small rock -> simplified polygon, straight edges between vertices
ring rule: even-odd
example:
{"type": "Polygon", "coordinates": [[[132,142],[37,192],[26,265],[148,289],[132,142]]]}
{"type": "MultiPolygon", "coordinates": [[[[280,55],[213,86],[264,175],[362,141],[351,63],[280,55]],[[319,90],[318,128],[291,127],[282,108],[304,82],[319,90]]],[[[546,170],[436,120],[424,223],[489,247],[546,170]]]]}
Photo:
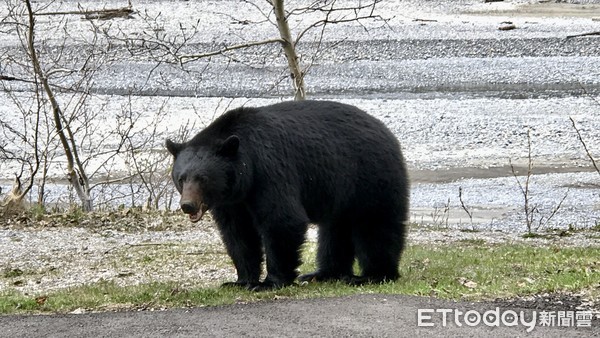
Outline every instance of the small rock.
{"type": "Polygon", "coordinates": [[[516,29],[516,25],[511,22],[502,22],[498,29],[504,31],[516,29]]]}
{"type": "Polygon", "coordinates": [[[70,312],[70,314],[82,314],[86,313],[86,310],[82,308],[78,308],[70,312]]]}

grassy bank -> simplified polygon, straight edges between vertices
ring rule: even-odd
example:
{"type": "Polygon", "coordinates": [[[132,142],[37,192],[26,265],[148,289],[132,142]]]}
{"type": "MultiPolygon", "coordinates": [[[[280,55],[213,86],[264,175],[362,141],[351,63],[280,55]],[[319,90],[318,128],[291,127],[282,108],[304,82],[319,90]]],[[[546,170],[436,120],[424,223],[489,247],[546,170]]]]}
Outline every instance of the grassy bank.
{"type": "MultiPolygon", "coordinates": [[[[519,296],[544,292],[567,292],[584,291],[592,298],[600,297],[600,248],[579,248],[535,247],[524,245],[492,245],[475,241],[445,246],[413,245],[406,250],[401,265],[401,279],[392,283],[354,287],[339,283],[319,283],[291,286],[277,291],[258,293],[238,289],[195,286],[193,281],[162,282],[132,286],[119,286],[112,282],[103,282],[58,291],[41,295],[23,295],[13,290],[0,295],[0,314],[43,312],[100,311],[127,309],[150,309],[172,307],[209,306],[286,298],[295,299],[349,295],[359,293],[386,293],[431,296],[449,299],[480,300],[519,296]]],[[[301,267],[302,272],[312,271],[315,251],[314,245],[308,245],[304,251],[306,264],[301,267]]],[[[215,259],[223,260],[222,255],[215,259]]]]}

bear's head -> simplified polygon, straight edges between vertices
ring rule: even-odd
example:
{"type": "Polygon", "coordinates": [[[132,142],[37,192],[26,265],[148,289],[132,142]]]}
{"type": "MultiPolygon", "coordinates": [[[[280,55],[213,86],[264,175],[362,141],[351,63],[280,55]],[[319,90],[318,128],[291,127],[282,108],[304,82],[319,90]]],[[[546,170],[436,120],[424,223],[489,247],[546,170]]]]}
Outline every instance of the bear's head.
{"type": "Polygon", "coordinates": [[[185,143],[177,143],[167,140],[165,146],[174,157],[174,162],[172,170],[172,178],[177,189],[181,195],[180,206],[183,212],[187,214],[192,222],[198,222],[206,211],[213,207],[227,202],[233,192],[236,183],[235,170],[239,144],[239,139],[235,134],[224,139],[208,144],[198,144],[194,139],[185,143]]]}

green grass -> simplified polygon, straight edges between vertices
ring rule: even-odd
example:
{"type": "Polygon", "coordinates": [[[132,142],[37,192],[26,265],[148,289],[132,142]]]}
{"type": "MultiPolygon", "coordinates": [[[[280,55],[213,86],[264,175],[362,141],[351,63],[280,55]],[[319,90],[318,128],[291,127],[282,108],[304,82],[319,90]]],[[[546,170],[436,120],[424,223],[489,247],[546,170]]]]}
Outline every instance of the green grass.
{"type": "MultiPolygon", "coordinates": [[[[362,293],[379,293],[434,296],[449,299],[481,300],[547,292],[577,291],[584,290],[594,297],[600,296],[599,286],[600,276],[600,248],[581,248],[537,247],[522,245],[491,245],[476,241],[445,246],[429,246],[417,245],[407,248],[401,263],[401,278],[395,282],[357,287],[338,283],[314,283],[287,287],[280,290],[259,293],[233,288],[204,288],[176,282],[148,284],[122,287],[108,281],[54,292],[41,296],[29,296],[13,291],[0,293],[0,313],[69,312],[79,308],[98,311],[121,309],[208,306],[286,298],[295,299],[338,296],[362,293]]],[[[308,245],[304,251],[305,261],[309,262],[301,267],[301,273],[314,269],[314,245],[308,245]]]]}

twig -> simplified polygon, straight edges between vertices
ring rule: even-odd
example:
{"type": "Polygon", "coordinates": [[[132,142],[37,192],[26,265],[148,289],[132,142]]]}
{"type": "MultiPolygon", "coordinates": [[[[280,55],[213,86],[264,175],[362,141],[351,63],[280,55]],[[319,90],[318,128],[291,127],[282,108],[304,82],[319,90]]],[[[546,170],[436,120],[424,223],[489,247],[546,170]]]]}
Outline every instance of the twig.
{"type": "Polygon", "coordinates": [[[33,84],[37,84],[37,82],[33,80],[29,80],[15,77],[11,76],[8,76],[0,75],[0,81],[12,81],[28,83],[33,84]]]}
{"type": "Polygon", "coordinates": [[[600,170],[597,165],[587,146],[580,133],[579,129],[578,129],[574,120],[571,116],[569,118],[572,123],[572,125],[576,132],[579,140],[580,142],[583,146],[586,153],[588,157],[591,161],[596,171],[600,174],[600,170]]]}
{"type": "Polygon", "coordinates": [[[0,75],[0,80],[7,81],[24,81],[22,80],[21,80],[15,77],[10,76],[6,76],[0,75]]]}
{"type": "Polygon", "coordinates": [[[110,180],[110,179],[93,184],[91,184],[89,189],[92,190],[97,186],[114,184],[117,183],[121,183],[129,180],[133,178],[139,174],[137,173],[133,173],[135,174],[128,175],[123,177],[110,180]]]}
{"type": "Polygon", "coordinates": [[[537,227],[536,230],[536,231],[543,226],[545,227],[560,209],[564,201],[567,198],[569,191],[568,189],[565,193],[565,194],[557,206],[553,209],[551,213],[548,217],[544,223],[543,220],[543,216],[541,216],[537,227]]]}
{"type": "Polygon", "coordinates": [[[527,172],[524,184],[523,185],[519,179],[511,159],[509,159],[509,162],[513,176],[514,176],[523,195],[524,199],[524,210],[526,218],[526,224],[528,232],[532,233],[533,214],[536,209],[536,206],[532,207],[530,206],[529,185],[532,173],[533,166],[533,162],[531,154],[531,141],[530,130],[529,127],[527,131],[528,149],[528,161],[527,172]]]}
{"type": "Polygon", "coordinates": [[[176,246],[180,244],[176,243],[139,243],[133,244],[129,243],[125,243],[125,245],[121,246],[115,246],[104,251],[103,254],[107,254],[113,251],[123,247],[131,248],[132,247],[156,246],[176,246]]]}
{"type": "Polygon", "coordinates": [[[465,212],[466,212],[470,219],[470,222],[473,223],[473,218],[472,211],[469,211],[464,202],[462,198],[462,187],[459,187],[459,200],[461,204],[461,206],[465,212]]]}
{"type": "Polygon", "coordinates": [[[235,45],[225,47],[219,50],[205,53],[197,54],[180,55],[179,58],[181,63],[185,63],[199,59],[222,54],[226,52],[238,49],[246,48],[254,46],[269,44],[274,43],[283,43],[284,41],[279,38],[271,39],[260,41],[251,42],[235,45]]]}
{"type": "Polygon", "coordinates": [[[433,225],[439,226],[440,227],[445,224],[446,227],[448,227],[449,214],[450,208],[450,199],[449,197],[447,202],[443,207],[443,212],[440,207],[434,206],[434,210],[432,211],[430,215],[432,218],[433,225]]]}

